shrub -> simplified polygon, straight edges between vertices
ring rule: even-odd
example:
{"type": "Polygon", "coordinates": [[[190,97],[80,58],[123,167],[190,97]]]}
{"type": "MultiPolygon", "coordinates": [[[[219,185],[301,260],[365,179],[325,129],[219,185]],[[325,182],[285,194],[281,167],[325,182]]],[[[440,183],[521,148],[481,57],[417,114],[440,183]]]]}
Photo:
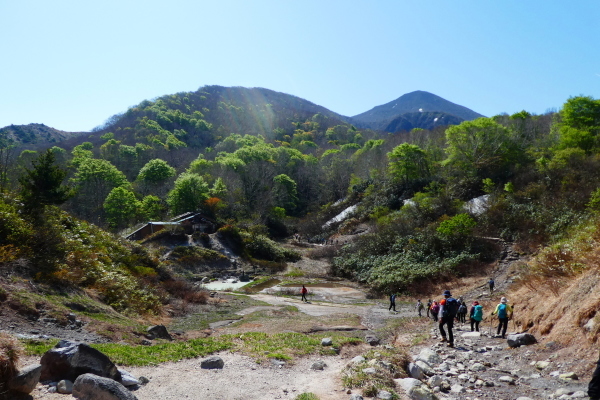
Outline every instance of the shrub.
{"type": "Polygon", "coordinates": [[[287,249],[279,245],[275,242],[262,235],[248,235],[244,237],[244,242],[245,248],[253,258],[270,261],[281,262],[289,261],[293,262],[301,259],[300,254],[292,250],[287,249]]]}
{"type": "Polygon", "coordinates": [[[6,384],[16,375],[18,360],[23,353],[23,349],[20,343],[15,338],[8,334],[0,331],[0,396],[6,392],[6,384]]]}

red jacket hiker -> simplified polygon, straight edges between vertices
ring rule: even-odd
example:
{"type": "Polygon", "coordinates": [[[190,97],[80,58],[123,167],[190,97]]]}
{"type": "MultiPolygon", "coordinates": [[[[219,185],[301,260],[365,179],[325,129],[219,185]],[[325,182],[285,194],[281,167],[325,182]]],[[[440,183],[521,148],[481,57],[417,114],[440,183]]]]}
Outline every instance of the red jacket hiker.
{"type": "Polygon", "coordinates": [[[302,301],[303,301],[307,302],[306,295],[307,291],[308,291],[306,287],[304,286],[306,285],[303,285],[301,290],[302,298],[301,297],[302,301]]]}

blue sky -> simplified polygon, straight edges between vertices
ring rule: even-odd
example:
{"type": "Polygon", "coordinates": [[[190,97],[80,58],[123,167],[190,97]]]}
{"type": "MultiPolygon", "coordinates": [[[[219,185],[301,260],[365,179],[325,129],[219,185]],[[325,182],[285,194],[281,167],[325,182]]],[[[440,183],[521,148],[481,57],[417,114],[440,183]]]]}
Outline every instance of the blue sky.
{"type": "Polygon", "coordinates": [[[65,131],[87,131],[142,100],[210,85],[260,87],[295,95],[347,116],[355,115],[415,90],[424,90],[488,116],[525,110],[538,114],[560,107],[570,96],[587,95],[600,99],[600,1],[582,0],[572,2],[524,1],[375,0],[371,1],[202,0],[138,1],[0,0],[0,125],[40,123],[65,131]]]}

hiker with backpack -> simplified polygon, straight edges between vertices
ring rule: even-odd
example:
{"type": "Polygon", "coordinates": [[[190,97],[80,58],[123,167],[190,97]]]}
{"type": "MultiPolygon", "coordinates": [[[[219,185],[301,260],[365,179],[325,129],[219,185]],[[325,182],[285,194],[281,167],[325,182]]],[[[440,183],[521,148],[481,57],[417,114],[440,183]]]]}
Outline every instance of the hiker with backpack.
{"type": "Polygon", "coordinates": [[[470,318],[471,332],[475,331],[479,332],[479,325],[483,318],[483,308],[479,303],[478,301],[474,301],[470,311],[470,318]]]}
{"type": "Polygon", "coordinates": [[[464,302],[460,302],[460,305],[459,305],[457,314],[458,320],[461,323],[466,323],[467,306],[466,305],[464,302]]]}
{"type": "Polygon", "coordinates": [[[396,312],[395,304],[396,294],[394,293],[393,292],[390,296],[389,301],[390,299],[390,305],[388,311],[391,311],[393,309],[394,312],[396,312]]]}
{"type": "Polygon", "coordinates": [[[427,303],[426,310],[426,315],[428,319],[430,316],[431,308],[433,303],[432,299],[429,299],[427,303]]]}
{"type": "Polygon", "coordinates": [[[439,328],[442,338],[441,342],[448,342],[448,347],[454,347],[453,324],[457,314],[458,308],[458,304],[457,300],[453,298],[449,290],[445,290],[443,294],[445,298],[440,301],[440,308],[438,316],[439,318],[439,328]],[[448,332],[448,339],[446,336],[446,332],[444,329],[444,325],[446,325],[448,332]]]}
{"type": "Polygon", "coordinates": [[[424,308],[424,306],[420,299],[419,299],[415,307],[418,312],[419,317],[422,317],[422,311],[424,308]]]}
{"type": "Polygon", "coordinates": [[[492,278],[490,278],[490,280],[488,282],[490,290],[490,294],[492,294],[494,289],[495,283],[494,279],[492,278]]]}
{"type": "Polygon", "coordinates": [[[431,307],[431,317],[433,318],[434,322],[438,322],[439,304],[437,301],[433,301],[431,307]]]}
{"type": "Polygon", "coordinates": [[[512,316],[513,310],[512,306],[507,303],[506,297],[502,297],[494,312],[492,312],[492,316],[497,314],[499,322],[497,330],[497,336],[502,332],[501,338],[505,340],[505,337],[508,325],[508,322],[512,316]]]}

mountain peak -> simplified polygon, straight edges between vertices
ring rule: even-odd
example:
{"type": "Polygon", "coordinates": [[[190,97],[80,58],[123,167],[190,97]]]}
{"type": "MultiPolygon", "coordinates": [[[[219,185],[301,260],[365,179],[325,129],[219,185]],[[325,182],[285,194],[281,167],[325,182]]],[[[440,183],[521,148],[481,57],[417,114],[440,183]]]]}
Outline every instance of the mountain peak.
{"type": "Polygon", "coordinates": [[[357,122],[361,125],[367,125],[373,128],[387,126],[392,120],[396,119],[404,114],[411,113],[434,112],[449,114],[463,120],[471,120],[484,116],[469,109],[446,100],[441,97],[426,91],[417,90],[403,95],[396,99],[385,104],[374,107],[370,110],[352,117],[352,120],[357,122]]]}

